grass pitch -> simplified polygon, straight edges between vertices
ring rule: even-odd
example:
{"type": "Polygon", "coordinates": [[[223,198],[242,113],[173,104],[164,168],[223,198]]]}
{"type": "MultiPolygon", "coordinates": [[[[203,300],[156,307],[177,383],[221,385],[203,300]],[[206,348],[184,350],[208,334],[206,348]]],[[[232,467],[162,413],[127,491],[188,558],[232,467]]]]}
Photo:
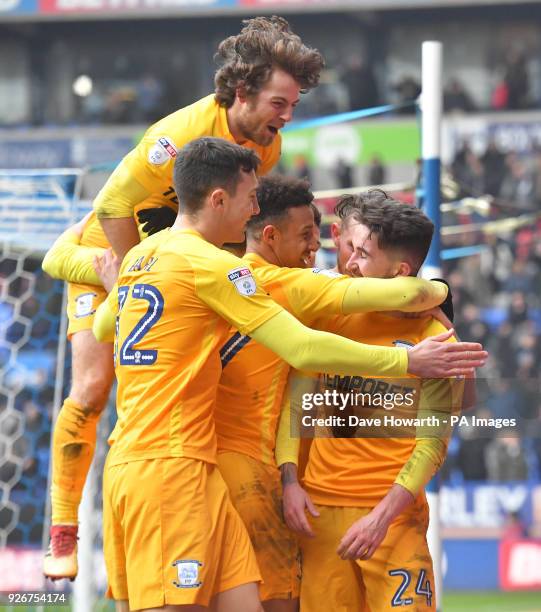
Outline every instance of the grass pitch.
{"type": "Polygon", "coordinates": [[[482,592],[468,592],[464,591],[456,592],[451,592],[444,593],[443,602],[443,612],[537,612],[541,612],[541,591],[531,592],[498,592],[494,591],[482,592]]]}

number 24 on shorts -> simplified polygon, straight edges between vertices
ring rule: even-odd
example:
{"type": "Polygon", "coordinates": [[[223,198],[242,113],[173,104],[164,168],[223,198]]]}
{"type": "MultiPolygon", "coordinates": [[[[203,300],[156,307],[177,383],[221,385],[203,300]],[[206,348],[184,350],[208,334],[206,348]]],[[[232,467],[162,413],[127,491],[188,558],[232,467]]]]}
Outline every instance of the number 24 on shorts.
{"type": "MultiPolygon", "coordinates": [[[[118,352],[119,361],[120,365],[152,365],[157,359],[157,350],[153,349],[134,349],[136,343],[140,342],[143,338],[159,319],[163,313],[164,301],[162,294],[156,287],[148,284],[135,284],[129,296],[131,286],[120,286],[118,289],[118,306],[119,314],[128,299],[139,299],[146,300],[149,304],[146,313],[139,319],[118,350],[118,346],[115,347],[115,360],[118,352]]],[[[116,338],[118,342],[118,316],[117,318],[116,338]]]]}
{"type": "MultiPolygon", "coordinates": [[[[395,576],[400,577],[402,581],[392,599],[391,604],[394,607],[408,606],[413,604],[413,599],[409,597],[403,597],[411,581],[411,574],[409,571],[402,569],[396,569],[388,572],[390,576],[395,576]]],[[[415,594],[426,596],[427,606],[431,606],[432,602],[432,592],[430,586],[430,581],[426,578],[426,574],[425,570],[420,570],[415,589],[415,594]]]]}

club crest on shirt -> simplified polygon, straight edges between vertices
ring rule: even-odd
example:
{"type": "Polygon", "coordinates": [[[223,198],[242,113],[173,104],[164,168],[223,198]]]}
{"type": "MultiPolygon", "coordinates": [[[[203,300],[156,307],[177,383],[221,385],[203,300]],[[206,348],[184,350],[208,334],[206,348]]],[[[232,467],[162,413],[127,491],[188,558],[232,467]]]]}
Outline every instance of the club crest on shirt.
{"type": "Polygon", "coordinates": [[[411,348],[416,345],[408,341],[398,339],[394,341],[393,340],[392,344],[398,348],[407,348],[405,349],[411,348]]]}
{"type": "Polygon", "coordinates": [[[203,583],[199,579],[199,569],[203,564],[196,560],[177,560],[171,565],[176,566],[178,581],[174,579],[173,584],[178,588],[198,588],[203,583]]]}
{"type": "Polygon", "coordinates": [[[248,296],[253,295],[256,291],[256,284],[251,271],[249,268],[237,268],[228,272],[228,279],[234,284],[236,289],[241,295],[248,296]]]}
{"type": "Polygon", "coordinates": [[[79,295],[75,298],[75,317],[80,318],[92,315],[96,311],[93,307],[93,299],[97,294],[90,292],[79,295]]]}
{"type": "Polygon", "coordinates": [[[148,161],[154,165],[161,165],[170,159],[174,159],[177,155],[177,149],[171,140],[166,137],[160,137],[155,145],[149,150],[148,157],[148,161]]]}

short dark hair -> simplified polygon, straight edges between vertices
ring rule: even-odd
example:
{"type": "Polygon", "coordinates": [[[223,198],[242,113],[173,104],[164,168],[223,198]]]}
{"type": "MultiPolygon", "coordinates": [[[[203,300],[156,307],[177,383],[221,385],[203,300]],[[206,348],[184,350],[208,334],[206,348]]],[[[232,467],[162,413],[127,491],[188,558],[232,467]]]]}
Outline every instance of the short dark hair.
{"type": "Polygon", "coordinates": [[[324,63],[322,55],[315,49],[306,46],[298,36],[292,32],[287,21],[277,16],[259,17],[242,21],[244,26],[238,35],[228,37],[220,43],[215,58],[221,65],[215,75],[215,97],[219,104],[228,108],[233,105],[238,87],[243,87],[248,95],[257,94],[269,79],[274,68],[278,68],[291,75],[300,86],[303,93],[317,86],[324,63]]]}
{"type": "Polygon", "coordinates": [[[311,205],[312,210],[314,215],[314,219],[315,225],[319,228],[320,228],[322,219],[322,214],[318,207],[312,202],[311,205]]]}
{"type": "Polygon", "coordinates": [[[247,234],[259,241],[261,231],[265,225],[278,223],[285,218],[289,209],[304,206],[310,206],[314,197],[311,191],[309,181],[281,175],[272,175],[261,178],[256,192],[260,210],[259,214],[252,217],[247,224],[247,234]]]}
{"type": "Polygon", "coordinates": [[[417,273],[425,259],[430,246],[434,230],[434,223],[418,208],[398,201],[391,198],[381,189],[373,189],[357,195],[345,195],[340,198],[335,208],[335,213],[341,220],[342,224],[346,227],[353,222],[361,224],[369,228],[371,235],[375,234],[378,238],[378,246],[383,250],[401,250],[412,258],[413,273],[417,273]]]}
{"type": "Polygon", "coordinates": [[[257,170],[260,160],[254,151],[220,138],[204,137],[189,142],[179,150],[174,164],[173,179],[175,190],[179,199],[179,209],[184,209],[189,213],[195,213],[202,207],[205,197],[213,190],[217,188],[224,188],[229,194],[234,194],[241,176],[241,171],[246,173],[257,170]]]}

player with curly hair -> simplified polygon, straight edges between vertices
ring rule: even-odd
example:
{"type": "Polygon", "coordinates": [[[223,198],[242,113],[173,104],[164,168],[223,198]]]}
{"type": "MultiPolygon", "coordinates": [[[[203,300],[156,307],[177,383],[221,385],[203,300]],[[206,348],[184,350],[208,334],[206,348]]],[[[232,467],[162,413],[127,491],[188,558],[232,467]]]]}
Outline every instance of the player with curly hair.
{"type": "Polygon", "coordinates": [[[316,86],[324,63],[320,53],[304,44],[290,29],[287,21],[279,17],[260,17],[244,21],[241,32],[224,40],[219,46],[216,56],[219,66],[215,78],[215,93],[173,113],[151,126],[138,144],[120,163],[94,201],[94,213],[79,230],[82,236],[69,232],[49,252],[43,263],[43,269],[52,276],[69,282],[68,295],[69,338],[72,344],[72,387],[60,411],[54,430],[51,502],[52,506],[51,544],[45,559],[44,574],[52,578],[74,578],[77,573],[77,550],[78,509],[84,485],[94,452],[97,423],[107,401],[113,378],[112,345],[95,341],[91,331],[95,311],[107,294],[92,268],[92,257],[111,245],[119,259],[140,240],[134,213],[141,211],[140,220],[146,232],[152,233],[173,223],[179,203],[172,183],[172,174],[177,151],[188,142],[203,136],[219,137],[252,149],[261,160],[257,174],[264,174],[271,170],[280,157],[281,141],[279,130],[291,119],[300,94],[316,86]]]}

